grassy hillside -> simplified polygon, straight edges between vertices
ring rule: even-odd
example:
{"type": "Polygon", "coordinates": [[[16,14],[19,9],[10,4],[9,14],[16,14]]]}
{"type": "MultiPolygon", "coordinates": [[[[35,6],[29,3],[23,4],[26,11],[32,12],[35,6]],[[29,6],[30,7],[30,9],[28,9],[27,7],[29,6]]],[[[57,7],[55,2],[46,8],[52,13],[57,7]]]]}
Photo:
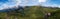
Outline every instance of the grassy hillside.
{"type": "MultiPolygon", "coordinates": [[[[45,13],[48,13],[49,12],[49,13],[52,13],[52,15],[49,17],[49,19],[57,19],[57,18],[60,18],[60,15],[59,15],[60,11],[58,9],[51,9],[51,8],[43,8],[39,6],[31,6],[31,7],[26,7],[24,8],[24,13],[26,14],[23,17],[20,14],[16,16],[18,19],[44,19],[45,13]],[[56,12],[59,12],[59,13],[56,12]],[[55,16],[55,15],[57,15],[55,16]],[[58,10],[58,11],[57,10],[58,10]],[[54,13],[55,13],[55,14],[54,13]],[[57,17],[56,17],[57,16],[57,17]]],[[[6,19],[7,16],[7,13],[6,12],[0,12],[0,19],[6,19]]],[[[9,19],[14,19],[14,15],[11,16],[9,16],[9,19]]],[[[19,11],[20,12],[20,11],[19,11]]]]}

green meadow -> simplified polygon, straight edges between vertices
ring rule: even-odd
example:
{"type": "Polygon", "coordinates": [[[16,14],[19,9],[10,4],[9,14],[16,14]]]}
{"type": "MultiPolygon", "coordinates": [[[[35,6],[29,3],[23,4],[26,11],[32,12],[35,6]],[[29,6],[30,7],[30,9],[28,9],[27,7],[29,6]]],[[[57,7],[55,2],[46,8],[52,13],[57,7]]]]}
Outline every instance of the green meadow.
{"type": "MultiPolygon", "coordinates": [[[[59,16],[60,12],[60,8],[55,7],[57,8],[52,8],[39,6],[33,6],[29,7],[31,6],[28,6],[24,7],[24,14],[26,15],[22,16],[21,15],[20,13],[16,13],[16,15],[11,15],[10,14],[9,19],[17,19],[15,18],[19,19],[45,19],[44,15],[45,17],[45,13],[51,13],[51,16],[48,17],[48,19],[60,19],[60,14],[59,16]],[[16,16],[17,17],[15,17],[15,16],[16,16]]],[[[7,19],[7,14],[8,16],[7,12],[0,12],[0,19],[7,19]]],[[[12,13],[15,12],[17,11],[12,11],[12,13]]],[[[20,10],[19,12],[21,12],[20,10]]]]}

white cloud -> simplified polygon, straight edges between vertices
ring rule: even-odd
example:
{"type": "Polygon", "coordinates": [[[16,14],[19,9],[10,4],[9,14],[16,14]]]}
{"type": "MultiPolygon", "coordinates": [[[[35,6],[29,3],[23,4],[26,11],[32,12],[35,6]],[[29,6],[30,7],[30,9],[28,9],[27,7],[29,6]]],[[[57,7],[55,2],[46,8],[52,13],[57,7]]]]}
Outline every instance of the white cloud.
{"type": "Polygon", "coordinates": [[[59,7],[60,9],[60,5],[56,4],[44,4],[41,6],[50,7],[59,7]]]}
{"type": "Polygon", "coordinates": [[[0,7],[0,10],[5,9],[9,8],[7,7],[12,8],[14,6],[18,6],[21,2],[21,0],[8,0],[10,1],[0,5],[4,7],[0,7]]]}
{"type": "Polygon", "coordinates": [[[3,10],[3,8],[0,8],[0,10],[3,10]]]}
{"type": "Polygon", "coordinates": [[[48,0],[39,0],[39,2],[46,2],[48,0]]]}
{"type": "Polygon", "coordinates": [[[16,6],[20,5],[21,1],[22,0],[16,0],[16,6]]]}
{"type": "Polygon", "coordinates": [[[7,9],[9,6],[7,4],[0,5],[3,7],[0,8],[7,9]]]}
{"type": "Polygon", "coordinates": [[[60,5],[57,6],[60,8],[60,5]]]}

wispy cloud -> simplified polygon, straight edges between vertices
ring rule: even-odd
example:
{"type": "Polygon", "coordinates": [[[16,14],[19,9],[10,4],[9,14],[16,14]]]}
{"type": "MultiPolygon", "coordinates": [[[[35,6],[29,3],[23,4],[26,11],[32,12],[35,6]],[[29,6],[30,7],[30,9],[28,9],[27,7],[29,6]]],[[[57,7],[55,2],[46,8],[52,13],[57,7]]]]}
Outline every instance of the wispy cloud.
{"type": "Polygon", "coordinates": [[[59,0],[58,1],[54,0],[41,0],[39,1],[42,6],[50,7],[60,7],[59,4],[60,6],[60,4],[59,0]],[[58,4],[58,2],[59,2],[59,3],[58,4]]]}
{"type": "Polygon", "coordinates": [[[39,0],[39,2],[46,2],[48,0],[39,0]]]}
{"type": "Polygon", "coordinates": [[[0,9],[5,9],[9,7],[10,8],[14,6],[16,6],[20,4],[22,2],[19,0],[8,0],[8,2],[4,3],[0,3],[0,7],[1,5],[2,7],[1,6],[0,9]]]}
{"type": "MultiPolygon", "coordinates": [[[[51,0],[8,0],[8,2],[4,3],[0,2],[0,9],[1,9],[5,8],[9,6],[11,9],[11,7],[19,5],[22,6],[26,5],[30,6],[35,5],[39,5],[40,4],[44,6],[51,6],[60,7],[56,2],[54,3],[53,1],[55,0],[52,0],[52,3],[51,0]],[[55,3],[56,3],[56,4],[55,5],[55,3]],[[2,6],[2,7],[1,8],[1,6],[2,6]],[[3,6],[4,6],[4,7],[3,8],[3,6]]],[[[59,1],[58,3],[60,4],[59,1]]]]}

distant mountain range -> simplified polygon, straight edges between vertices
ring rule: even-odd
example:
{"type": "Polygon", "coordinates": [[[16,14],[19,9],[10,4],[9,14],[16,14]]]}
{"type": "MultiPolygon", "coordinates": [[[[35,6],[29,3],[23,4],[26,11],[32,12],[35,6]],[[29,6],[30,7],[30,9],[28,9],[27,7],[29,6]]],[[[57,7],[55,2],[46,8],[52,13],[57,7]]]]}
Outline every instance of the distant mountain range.
{"type": "MultiPolygon", "coordinates": [[[[7,12],[12,10],[16,10],[18,8],[15,6],[12,8],[11,8],[0,10],[0,12],[7,12]]],[[[48,8],[57,9],[59,7],[41,7],[44,8],[48,8]]],[[[22,6],[18,6],[19,10],[20,9],[24,8],[22,6]]],[[[32,6],[27,6],[29,8],[32,6]]]]}
{"type": "MultiPolygon", "coordinates": [[[[15,6],[12,8],[11,8],[0,10],[0,12],[7,12],[12,10],[16,10],[18,8],[15,6]]],[[[18,6],[19,9],[23,8],[21,7],[23,6],[18,6]]]]}

